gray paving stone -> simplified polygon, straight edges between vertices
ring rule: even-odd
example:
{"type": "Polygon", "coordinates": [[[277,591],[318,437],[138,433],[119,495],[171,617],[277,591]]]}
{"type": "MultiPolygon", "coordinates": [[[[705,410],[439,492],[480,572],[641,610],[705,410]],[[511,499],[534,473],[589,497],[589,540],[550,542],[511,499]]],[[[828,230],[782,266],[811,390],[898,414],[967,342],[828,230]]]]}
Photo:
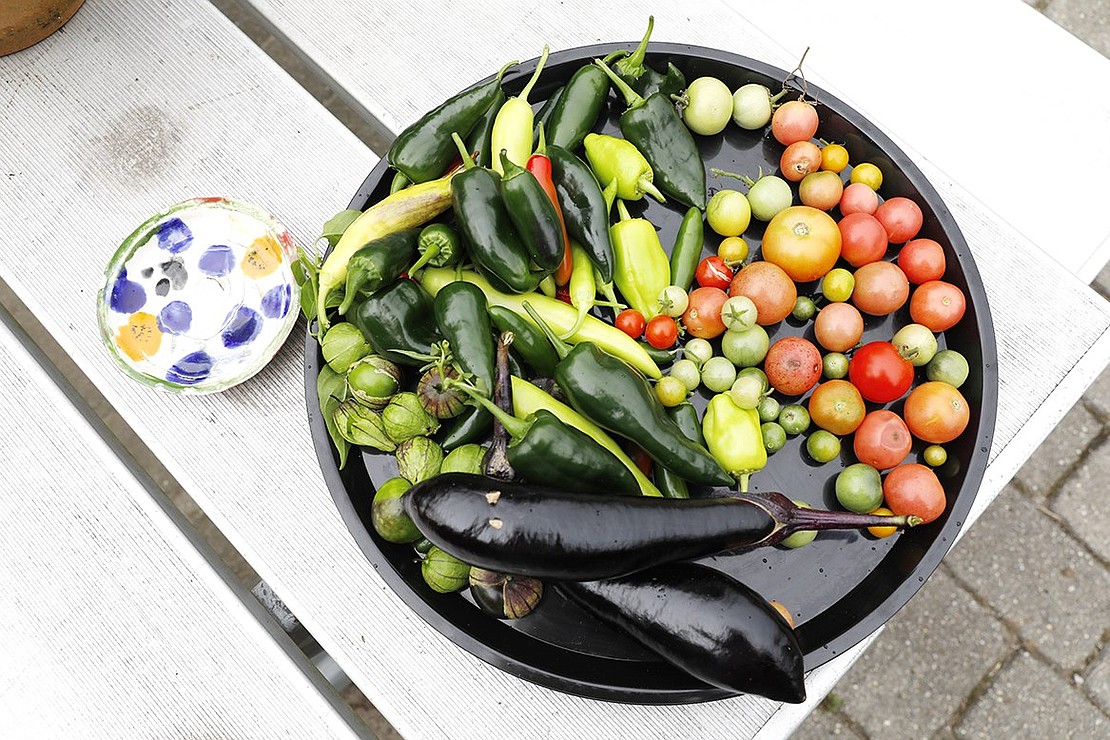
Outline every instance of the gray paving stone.
{"type": "Polygon", "coordinates": [[[1016,628],[1024,639],[1029,640],[1066,671],[1081,670],[1110,623],[1110,573],[1055,522],[1009,486],[1000,495],[977,523],[946,559],[953,572],[990,604],[993,609],[1016,628]]]}
{"type": "Polygon", "coordinates": [[[1095,448],[1081,466],[1064,482],[1057,495],[1050,503],[1050,508],[1062,517],[1079,537],[1104,558],[1110,561],[1110,509],[1107,505],[1106,486],[1110,476],[1110,439],[1095,448]]]}
{"type": "Polygon", "coordinates": [[[927,737],[944,727],[982,677],[1012,650],[1013,645],[1002,623],[995,618],[952,578],[938,570],[902,611],[889,622],[886,630],[837,685],[836,693],[843,699],[843,710],[873,738],[927,737]]]}
{"type": "Polygon", "coordinates": [[[1084,680],[1087,689],[1101,705],[1104,711],[1110,712],[1110,644],[1103,648],[1101,655],[1090,667],[1084,680]]]}
{"type": "MultiPolygon", "coordinates": [[[[1099,375],[1085,393],[1084,398],[1094,407],[1105,416],[1110,416],[1110,367],[1099,375]]],[[[1110,266],[1103,273],[1108,274],[1107,281],[1107,295],[1110,295],[1110,266]]]]}
{"type": "Polygon", "coordinates": [[[1073,34],[1093,48],[1105,56],[1110,56],[1110,0],[1051,0],[1043,10],[1047,17],[1073,34]]]}
{"type": "Polygon", "coordinates": [[[1076,461],[1101,430],[1101,423],[1081,403],[1077,403],[1066,415],[1019,471],[1016,477],[1038,501],[1042,501],[1076,461]]]}
{"type": "Polygon", "coordinates": [[[823,708],[813,711],[791,736],[792,740],[820,740],[831,737],[839,737],[863,740],[864,736],[859,734],[836,714],[823,708]]]}
{"type": "Polygon", "coordinates": [[[956,729],[956,736],[970,740],[984,738],[1105,738],[1110,730],[1110,720],[1078,691],[1032,655],[1023,651],[995,677],[988,689],[970,709],[956,729]]]}

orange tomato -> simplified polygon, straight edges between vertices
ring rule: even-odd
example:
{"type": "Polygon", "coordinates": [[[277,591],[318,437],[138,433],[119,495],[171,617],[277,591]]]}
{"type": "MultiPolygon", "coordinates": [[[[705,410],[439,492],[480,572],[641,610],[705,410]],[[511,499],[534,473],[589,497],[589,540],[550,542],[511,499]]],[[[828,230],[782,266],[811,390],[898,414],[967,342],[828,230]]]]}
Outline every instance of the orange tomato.
{"type": "Polygon", "coordinates": [[[821,278],[834,266],[841,253],[841,233],[835,221],[825,212],[809,206],[790,206],[773,217],[766,227],[762,243],[763,260],[778,265],[794,282],[809,282],[821,278]]]}
{"type": "Polygon", "coordinates": [[[821,428],[837,436],[843,436],[855,432],[866,416],[866,407],[858,389],[848,381],[836,379],[820,384],[812,393],[808,402],[808,409],[812,422],[821,428]]]}

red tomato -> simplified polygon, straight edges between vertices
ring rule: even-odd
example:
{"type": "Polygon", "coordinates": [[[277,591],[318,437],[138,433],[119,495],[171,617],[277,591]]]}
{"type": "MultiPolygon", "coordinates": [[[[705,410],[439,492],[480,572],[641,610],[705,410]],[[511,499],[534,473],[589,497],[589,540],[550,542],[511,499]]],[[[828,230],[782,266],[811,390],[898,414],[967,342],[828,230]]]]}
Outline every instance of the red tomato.
{"type": "Polygon", "coordinates": [[[643,334],[645,329],[646,323],[642,313],[634,309],[625,309],[618,314],[615,319],[614,325],[629,336],[635,339],[640,338],[643,334]]]}
{"type": "Polygon", "coordinates": [[[934,240],[926,238],[912,239],[902,247],[897,258],[897,264],[904,272],[911,283],[919,284],[943,278],[946,267],[946,260],[943,248],[939,243],[934,240]]]}
{"type": "Polygon", "coordinates": [[[771,386],[784,395],[793,396],[802,395],[815,385],[822,375],[822,359],[819,350],[809,341],[800,337],[784,337],[771,345],[764,361],[764,370],[771,386]]]}
{"type": "Polygon", "coordinates": [[[961,290],[956,286],[940,280],[934,280],[922,284],[916,288],[910,302],[910,313],[914,322],[925,326],[935,332],[942,332],[956,325],[962,318],[966,309],[966,299],[961,290]]]}
{"type": "Polygon", "coordinates": [[[842,237],[841,256],[852,266],[857,267],[881,260],[886,253],[888,246],[887,234],[881,223],[869,214],[857,212],[846,215],[837,224],[842,237]]]}
{"type": "Polygon", "coordinates": [[[932,522],[944,512],[946,501],[944,489],[935,473],[926,466],[915,463],[907,463],[894,468],[886,477],[883,484],[884,497],[888,508],[897,515],[915,515],[920,517],[924,523],[932,522]]]}
{"type": "Polygon", "coordinates": [[[822,158],[819,146],[807,140],[793,143],[786,147],[780,158],[780,168],[783,178],[792,182],[799,182],[807,175],[818,171],[822,162],[822,158]]]}
{"type": "Polygon", "coordinates": [[[811,207],[802,205],[788,207],[773,217],[766,227],[762,243],[763,260],[779,265],[794,282],[807,282],[819,279],[834,266],[841,253],[841,235],[836,223],[827,213],[811,207]]]}
{"type": "Polygon", "coordinates": [[[877,193],[867,184],[860,182],[853,182],[844,189],[839,206],[842,215],[848,215],[854,213],[862,213],[873,214],[877,208],[879,203],[877,193]]]}
{"type": "MultiPolygon", "coordinates": [[[[802,100],[793,100],[785,103],[775,110],[771,122],[771,128],[774,138],[781,144],[788,146],[793,143],[810,139],[815,135],[819,124],[819,118],[816,110],[812,104],[802,100]]],[[[817,161],[818,167],[821,162],[820,156],[817,161]]]]}
{"type": "Polygon", "coordinates": [[[733,271],[722,258],[716,255],[712,255],[701,260],[696,269],[695,278],[699,285],[703,287],[714,287],[723,290],[729,289],[733,276],[733,271]]]}
{"type": "Polygon", "coordinates": [[[714,287],[699,287],[689,293],[689,304],[682,318],[683,325],[690,334],[696,337],[710,339],[723,334],[726,329],[721,317],[721,308],[729,296],[725,291],[714,287]]]}
{"type": "Polygon", "coordinates": [[[859,311],[853,306],[847,303],[831,303],[822,308],[815,319],[814,328],[815,336],[820,345],[831,352],[844,352],[854,346],[860,341],[864,328],[864,321],[859,311]]]}
{"type": "Polygon", "coordinates": [[[909,296],[909,283],[904,274],[893,262],[877,261],[860,266],[854,273],[855,283],[851,298],[852,302],[861,312],[876,316],[883,316],[891,313],[902,307],[909,296]]]}
{"type": "Polygon", "coordinates": [[[678,332],[677,324],[672,317],[664,315],[657,315],[646,324],[645,338],[649,345],[658,349],[667,349],[673,346],[677,340],[678,332]]]}
{"type": "Polygon", "coordinates": [[[884,225],[890,242],[894,244],[900,244],[908,241],[916,236],[923,223],[923,215],[919,206],[913,201],[904,197],[893,197],[880,204],[873,215],[884,225]]]}
{"type": "Polygon", "coordinates": [[[859,461],[881,470],[892,468],[901,463],[909,455],[912,444],[912,437],[906,423],[894,412],[887,410],[876,410],[867,414],[854,434],[853,449],[856,457],[859,461]]]}
{"type": "Polygon", "coordinates": [[[858,389],[848,381],[836,379],[820,384],[811,395],[808,404],[808,410],[813,423],[835,435],[842,436],[853,433],[860,425],[866,414],[866,407],[858,389]]]}
{"type": "Polygon", "coordinates": [[[944,444],[957,438],[966,429],[971,415],[967,402],[959,390],[949,384],[937,381],[928,381],[915,388],[906,399],[903,412],[910,431],[918,438],[933,444],[944,444]]]}
{"type": "Polygon", "coordinates": [[[757,323],[763,327],[780,322],[792,312],[797,296],[797,292],[795,284],[783,269],[770,262],[764,261],[753,262],[736,272],[729,291],[730,296],[744,296],[752,300],[757,310],[757,323]]]}
{"type": "Polygon", "coordinates": [[[849,364],[849,379],[867,401],[884,404],[898,399],[908,391],[914,379],[914,368],[910,362],[901,357],[894,345],[887,341],[873,341],[854,352],[849,364]]]}

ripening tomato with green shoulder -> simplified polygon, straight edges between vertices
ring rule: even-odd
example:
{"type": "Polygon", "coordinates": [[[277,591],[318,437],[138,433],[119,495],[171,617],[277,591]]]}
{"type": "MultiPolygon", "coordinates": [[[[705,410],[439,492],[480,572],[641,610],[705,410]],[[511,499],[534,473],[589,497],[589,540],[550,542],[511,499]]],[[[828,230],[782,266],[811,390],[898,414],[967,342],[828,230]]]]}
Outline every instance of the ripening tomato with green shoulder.
{"type": "Polygon", "coordinates": [[[767,224],[762,242],[763,260],[779,266],[794,282],[809,282],[819,279],[832,269],[841,253],[841,233],[836,223],[828,213],[809,206],[801,205],[787,208],[779,213],[767,224]]]}

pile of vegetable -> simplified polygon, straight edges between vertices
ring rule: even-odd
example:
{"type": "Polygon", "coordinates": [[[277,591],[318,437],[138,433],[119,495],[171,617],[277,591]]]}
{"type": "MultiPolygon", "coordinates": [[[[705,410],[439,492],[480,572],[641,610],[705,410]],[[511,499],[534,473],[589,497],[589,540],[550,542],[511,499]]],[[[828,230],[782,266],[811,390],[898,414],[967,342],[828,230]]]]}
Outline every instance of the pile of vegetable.
{"type": "Polygon", "coordinates": [[[755,82],[735,89],[709,76],[690,81],[672,64],[660,71],[644,65],[651,23],[640,47],[582,65],[536,114],[527,99],[543,72],[547,48],[520,94],[507,98],[500,85],[509,63],[493,79],[450,98],[400,134],[387,158],[396,173],[389,195],[362,212],[345,210],[323,227],[331,249],[322,264],[302,253],[302,309],[314,324],[326,364],[318,379],[319,404],[343,467],[353,446],[396,456],[398,475],[378,485],[372,508],[374,529],[386,542],[414,544],[427,586],[444,594],[469,588],[477,605],[497,619],[523,618],[541,604],[545,583],[710,685],[790,701],[804,700],[803,665],[790,611],[722,573],[689,562],[706,555],[769,546],[802,548],[827,528],[867,529],[877,539],[941,516],[948,500],[936,472],[971,417],[959,388],[969,375],[966,359],[937,340],[964,317],[965,295],[945,278],[945,247],[919,235],[924,215],[913,199],[881,196],[882,171],[872,163],[851,161],[845,145],[820,139],[821,107],[785,82],[778,94],[755,82]],[[805,453],[814,464],[855,457],[834,479],[841,511],[820,511],[779,494],[748,492],[749,480],[795,435],[806,435],[805,453]],[[778,174],[710,172],[746,187],[709,190],[697,138],[720,135],[729,125],[764,133],[765,145],[782,149],[778,174]],[[666,251],[653,224],[627,206],[646,197],[686,209],[675,243],[666,251]],[[893,314],[908,302],[911,321],[886,340],[860,344],[867,318],[893,314]],[[595,132],[606,105],[621,105],[620,137],[595,132]],[[814,339],[773,334],[782,323],[811,326],[814,339]],[[742,237],[754,221],[763,223],[758,257],[742,237]],[[689,401],[692,393],[709,397],[704,415],[689,401]],[[911,461],[915,438],[929,444],[911,461]]]}

